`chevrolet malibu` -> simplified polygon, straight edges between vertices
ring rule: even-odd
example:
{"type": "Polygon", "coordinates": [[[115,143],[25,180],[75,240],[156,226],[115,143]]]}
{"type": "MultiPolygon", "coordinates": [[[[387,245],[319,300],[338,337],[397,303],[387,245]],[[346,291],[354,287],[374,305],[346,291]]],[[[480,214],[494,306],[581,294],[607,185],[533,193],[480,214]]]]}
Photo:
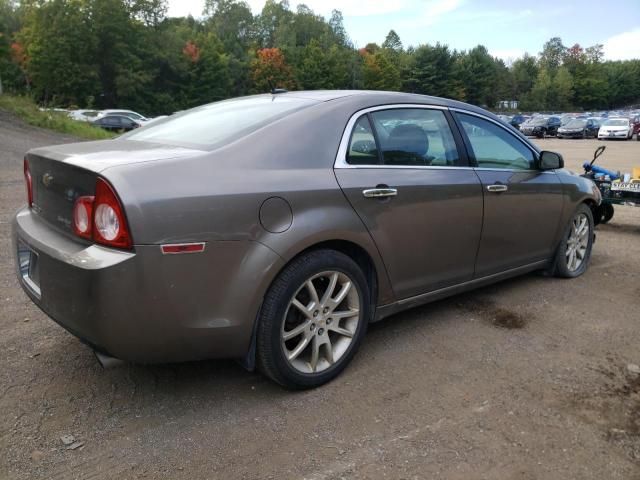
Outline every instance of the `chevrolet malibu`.
{"type": "Polygon", "coordinates": [[[248,369],[258,368],[273,380],[289,388],[308,388],[328,382],[344,369],[362,343],[368,324],[415,306],[535,270],[543,270],[561,277],[577,277],[587,270],[594,240],[592,211],[601,201],[593,182],[564,170],[561,155],[541,150],[489,112],[470,105],[438,98],[400,93],[325,91],[281,93],[229,100],[192,109],[111,140],[38,148],[28,152],[23,163],[29,204],[17,213],[12,225],[18,277],[27,295],[49,316],[96,351],[102,360],[153,363],[226,357],[240,360],[248,369]]]}

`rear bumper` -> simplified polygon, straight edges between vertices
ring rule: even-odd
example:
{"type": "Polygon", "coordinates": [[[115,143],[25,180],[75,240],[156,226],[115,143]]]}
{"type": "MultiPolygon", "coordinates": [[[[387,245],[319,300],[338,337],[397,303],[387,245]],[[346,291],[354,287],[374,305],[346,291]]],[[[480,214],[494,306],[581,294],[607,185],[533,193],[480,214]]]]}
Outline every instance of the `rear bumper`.
{"type": "Polygon", "coordinates": [[[163,255],[158,245],[136,246],[133,252],[119,251],[95,245],[84,245],[55,230],[27,208],[17,213],[13,223],[14,255],[25,246],[38,255],[39,293],[25,280],[18,264],[18,277],[24,290],[38,307],[67,330],[94,348],[111,356],[133,362],[154,363],[214,358],[242,358],[249,348],[253,326],[264,294],[272,276],[263,272],[277,272],[282,266],[280,257],[262,244],[248,241],[210,242],[202,254],[163,255]],[[264,273],[259,279],[256,272],[264,273]]]}

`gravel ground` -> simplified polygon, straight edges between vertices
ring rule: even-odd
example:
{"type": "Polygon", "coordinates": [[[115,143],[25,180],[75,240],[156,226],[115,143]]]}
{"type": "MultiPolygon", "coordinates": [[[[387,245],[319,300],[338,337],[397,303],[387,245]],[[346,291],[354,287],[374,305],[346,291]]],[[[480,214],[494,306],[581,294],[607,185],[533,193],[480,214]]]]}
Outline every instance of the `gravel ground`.
{"type": "MultiPolygon", "coordinates": [[[[318,390],[296,393],[284,391],[258,374],[247,373],[234,362],[205,362],[149,367],[129,366],[103,371],[87,348],[47,318],[24,295],[15,279],[9,231],[11,215],[24,201],[22,154],[31,147],[70,141],[60,135],[28,127],[0,112],[0,461],[0,479],[244,478],[307,479],[373,478],[486,479],[640,479],[640,375],[632,372],[640,357],[640,209],[619,208],[611,224],[599,227],[591,268],[584,277],[569,281],[530,275],[403,313],[373,326],[354,362],[338,380],[318,390]]],[[[544,148],[561,152],[574,172],[600,143],[594,140],[539,140],[544,148]]],[[[609,142],[602,163],[616,170],[640,164],[640,142],[609,142]]]]}

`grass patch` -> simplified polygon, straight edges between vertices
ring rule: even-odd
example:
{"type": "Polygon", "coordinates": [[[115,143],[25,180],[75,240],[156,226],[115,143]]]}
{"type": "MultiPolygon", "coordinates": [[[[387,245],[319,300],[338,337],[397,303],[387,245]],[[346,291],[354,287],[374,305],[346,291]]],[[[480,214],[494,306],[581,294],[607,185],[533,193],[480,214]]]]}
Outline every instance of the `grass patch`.
{"type": "Polygon", "coordinates": [[[93,126],[87,123],[70,119],[64,112],[41,111],[35,103],[30,98],[22,96],[5,95],[0,95],[0,109],[15,115],[31,125],[82,138],[94,140],[108,139],[113,138],[115,134],[93,126]]]}

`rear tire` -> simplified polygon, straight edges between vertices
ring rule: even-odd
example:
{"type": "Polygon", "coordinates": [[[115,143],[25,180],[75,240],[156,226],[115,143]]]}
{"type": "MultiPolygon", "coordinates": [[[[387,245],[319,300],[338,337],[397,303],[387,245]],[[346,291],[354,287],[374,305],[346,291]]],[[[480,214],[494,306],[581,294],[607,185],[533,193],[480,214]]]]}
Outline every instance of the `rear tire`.
{"type": "Polygon", "coordinates": [[[574,213],[565,229],[562,239],[555,256],[552,271],[555,276],[563,278],[574,278],[580,276],[587,270],[590,260],[594,237],[594,223],[592,211],[586,204],[580,204],[574,213]]]}
{"type": "Polygon", "coordinates": [[[349,256],[337,251],[324,249],[307,252],[294,260],[280,273],[266,294],[260,314],[257,335],[257,356],[258,368],[267,376],[284,387],[291,389],[303,389],[316,387],[330,381],[342,372],[357,351],[365,335],[372,310],[369,288],[365,276],[359,266],[349,256]]]}

